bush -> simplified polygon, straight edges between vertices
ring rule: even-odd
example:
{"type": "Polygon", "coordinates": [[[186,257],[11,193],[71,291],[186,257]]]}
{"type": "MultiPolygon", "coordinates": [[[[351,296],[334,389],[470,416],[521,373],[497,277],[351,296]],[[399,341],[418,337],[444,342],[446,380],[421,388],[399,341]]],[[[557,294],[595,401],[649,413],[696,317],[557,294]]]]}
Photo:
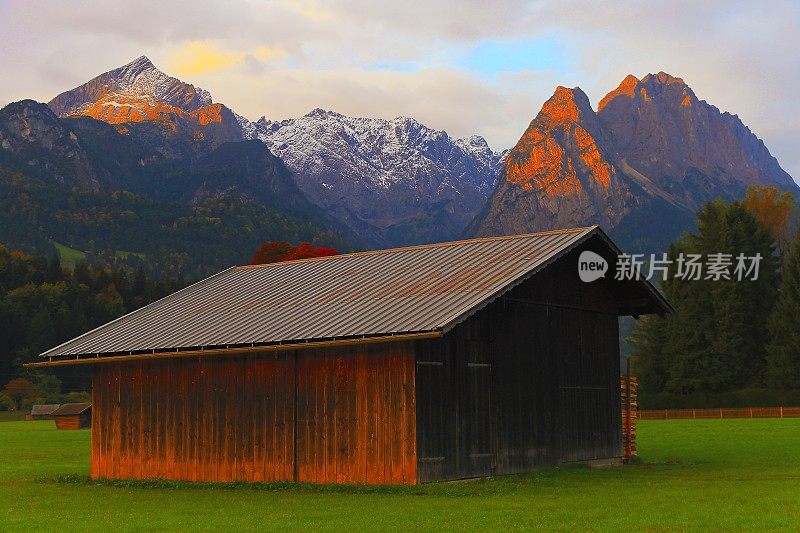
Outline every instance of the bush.
{"type": "Polygon", "coordinates": [[[1,392],[13,400],[15,407],[20,406],[24,401],[34,399],[42,396],[36,385],[29,380],[24,378],[15,378],[6,384],[5,388],[1,392]]]}
{"type": "Polygon", "coordinates": [[[14,411],[16,407],[14,401],[8,396],[4,394],[0,394],[0,411],[14,411]]]}
{"type": "Polygon", "coordinates": [[[25,412],[30,412],[33,406],[33,405],[42,404],[46,403],[45,398],[41,397],[36,397],[34,398],[27,398],[23,400],[19,403],[19,409],[25,412]]]}
{"type": "Polygon", "coordinates": [[[55,376],[51,374],[40,374],[37,379],[37,387],[44,397],[46,403],[59,403],[58,400],[61,394],[61,381],[55,376]]]}
{"type": "Polygon", "coordinates": [[[92,401],[92,396],[90,392],[81,392],[75,391],[69,393],[65,395],[64,399],[64,403],[87,403],[92,401]]]}

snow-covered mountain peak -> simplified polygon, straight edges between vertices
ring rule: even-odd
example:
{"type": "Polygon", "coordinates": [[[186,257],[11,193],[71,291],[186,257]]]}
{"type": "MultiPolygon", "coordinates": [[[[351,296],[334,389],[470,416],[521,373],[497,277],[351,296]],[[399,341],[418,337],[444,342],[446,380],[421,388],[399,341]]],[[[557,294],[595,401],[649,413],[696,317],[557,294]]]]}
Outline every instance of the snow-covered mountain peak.
{"type": "Polygon", "coordinates": [[[479,148],[489,148],[488,142],[485,139],[485,138],[479,135],[473,135],[458,139],[455,141],[464,145],[479,148]]]}
{"type": "Polygon", "coordinates": [[[156,114],[172,110],[190,112],[212,104],[213,100],[209,92],[170,76],[160,70],[144,55],[129,63],[100,75],[80,86],[59,95],[50,102],[49,106],[60,116],[80,115],[85,114],[111,122],[139,119],[144,120],[156,114]]]}
{"type": "MultiPolygon", "coordinates": [[[[463,140],[454,140],[445,132],[428,127],[409,117],[400,116],[390,120],[378,118],[349,117],[336,112],[318,108],[298,118],[275,121],[262,119],[253,124],[257,137],[267,144],[276,154],[288,161],[301,155],[326,165],[323,153],[335,153],[357,167],[363,167],[359,181],[384,189],[396,183],[415,179],[415,175],[420,166],[435,165],[439,168],[444,160],[455,158],[478,159],[481,164],[476,173],[483,176],[494,172],[491,149],[481,137],[473,136],[463,140]]],[[[441,173],[446,175],[447,169],[441,167],[441,173]]],[[[482,185],[485,178],[478,178],[482,185]]]]}
{"type": "Polygon", "coordinates": [[[344,116],[334,111],[326,110],[322,108],[315,108],[304,115],[304,117],[324,119],[329,118],[338,119],[344,116]]]}
{"type": "Polygon", "coordinates": [[[412,128],[421,128],[430,129],[420,123],[414,118],[401,115],[390,120],[389,122],[394,125],[401,125],[405,127],[412,128]]]}
{"type": "MultiPolygon", "coordinates": [[[[310,198],[369,240],[388,245],[456,238],[491,192],[498,174],[500,156],[492,152],[485,140],[477,136],[456,140],[443,131],[433,129],[412,118],[401,116],[392,119],[353,117],[318,108],[298,118],[271,121],[263,118],[252,124],[256,138],[260,139],[293,171],[299,184],[310,198]],[[420,229],[391,230],[404,224],[418,225],[420,219],[441,216],[441,221],[427,225],[425,237],[415,233],[420,229]]],[[[251,131],[249,125],[242,125],[245,131],[251,131]]]]}

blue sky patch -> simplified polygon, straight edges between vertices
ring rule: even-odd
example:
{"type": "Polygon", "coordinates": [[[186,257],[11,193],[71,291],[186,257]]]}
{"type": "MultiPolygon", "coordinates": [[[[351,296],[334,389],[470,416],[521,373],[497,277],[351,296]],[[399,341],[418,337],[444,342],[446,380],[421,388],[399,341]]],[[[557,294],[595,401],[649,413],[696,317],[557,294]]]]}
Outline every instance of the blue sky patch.
{"type": "Polygon", "coordinates": [[[541,39],[521,41],[485,41],[479,44],[466,55],[461,62],[460,67],[490,76],[505,72],[528,71],[539,71],[546,70],[565,74],[571,70],[572,61],[566,46],[553,37],[546,37],[541,39]]]}

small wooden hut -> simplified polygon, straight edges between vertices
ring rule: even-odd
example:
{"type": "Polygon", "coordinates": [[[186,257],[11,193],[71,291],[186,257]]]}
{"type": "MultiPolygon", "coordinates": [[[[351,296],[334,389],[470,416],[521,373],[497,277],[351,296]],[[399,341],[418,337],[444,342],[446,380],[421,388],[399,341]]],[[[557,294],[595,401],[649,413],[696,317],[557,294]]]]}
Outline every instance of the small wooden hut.
{"type": "Polygon", "coordinates": [[[216,481],[288,481],[331,483],[405,484],[524,472],[546,465],[585,461],[614,461],[622,457],[619,376],[618,316],[668,312],[669,306],[648,281],[613,279],[618,249],[597,226],[516,236],[479,239],[254,266],[233,267],[44,353],[41,366],[86,364],[93,368],[92,476],[115,478],[161,478],[216,481]],[[587,249],[601,256],[610,265],[607,275],[590,283],[579,280],[578,255],[587,249]]]}
{"type": "Polygon", "coordinates": [[[53,419],[53,412],[57,410],[61,406],[58,404],[37,404],[32,406],[31,411],[26,417],[27,420],[46,420],[53,419]]]}
{"type": "Polygon", "coordinates": [[[56,427],[61,430],[72,430],[90,428],[92,421],[92,403],[69,403],[61,406],[52,413],[52,417],[55,421],[56,427]]]}

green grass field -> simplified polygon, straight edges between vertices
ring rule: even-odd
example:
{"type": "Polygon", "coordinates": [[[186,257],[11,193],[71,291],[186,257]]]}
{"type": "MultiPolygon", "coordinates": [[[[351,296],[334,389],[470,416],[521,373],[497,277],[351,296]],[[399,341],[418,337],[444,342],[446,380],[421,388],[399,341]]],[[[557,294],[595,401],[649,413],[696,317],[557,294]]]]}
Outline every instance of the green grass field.
{"type": "MultiPolygon", "coordinates": [[[[58,252],[62,265],[68,268],[74,268],[78,263],[86,258],[86,253],[82,251],[62,244],[55,241],[51,241],[58,252]]],[[[146,260],[146,254],[142,253],[125,251],[126,250],[115,250],[115,258],[126,260],[133,256],[135,256],[142,260],[146,260]]]]}
{"type": "Polygon", "coordinates": [[[73,268],[81,261],[85,259],[86,253],[82,251],[75,249],[54,241],[52,241],[58,252],[62,265],[68,268],[73,268]]]}
{"type": "Polygon", "coordinates": [[[494,479],[426,485],[414,488],[355,488],[266,486],[234,489],[222,486],[163,486],[155,488],[138,483],[97,484],[83,481],[89,470],[89,431],[58,432],[51,421],[0,422],[0,531],[45,530],[115,531],[120,530],[251,530],[258,529],[319,530],[431,529],[480,530],[530,529],[571,531],[800,530],[800,419],[740,420],[642,421],[639,432],[641,464],[615,468],[594,469],[586,467],[547,469],[535,474],[494,479]]]}

